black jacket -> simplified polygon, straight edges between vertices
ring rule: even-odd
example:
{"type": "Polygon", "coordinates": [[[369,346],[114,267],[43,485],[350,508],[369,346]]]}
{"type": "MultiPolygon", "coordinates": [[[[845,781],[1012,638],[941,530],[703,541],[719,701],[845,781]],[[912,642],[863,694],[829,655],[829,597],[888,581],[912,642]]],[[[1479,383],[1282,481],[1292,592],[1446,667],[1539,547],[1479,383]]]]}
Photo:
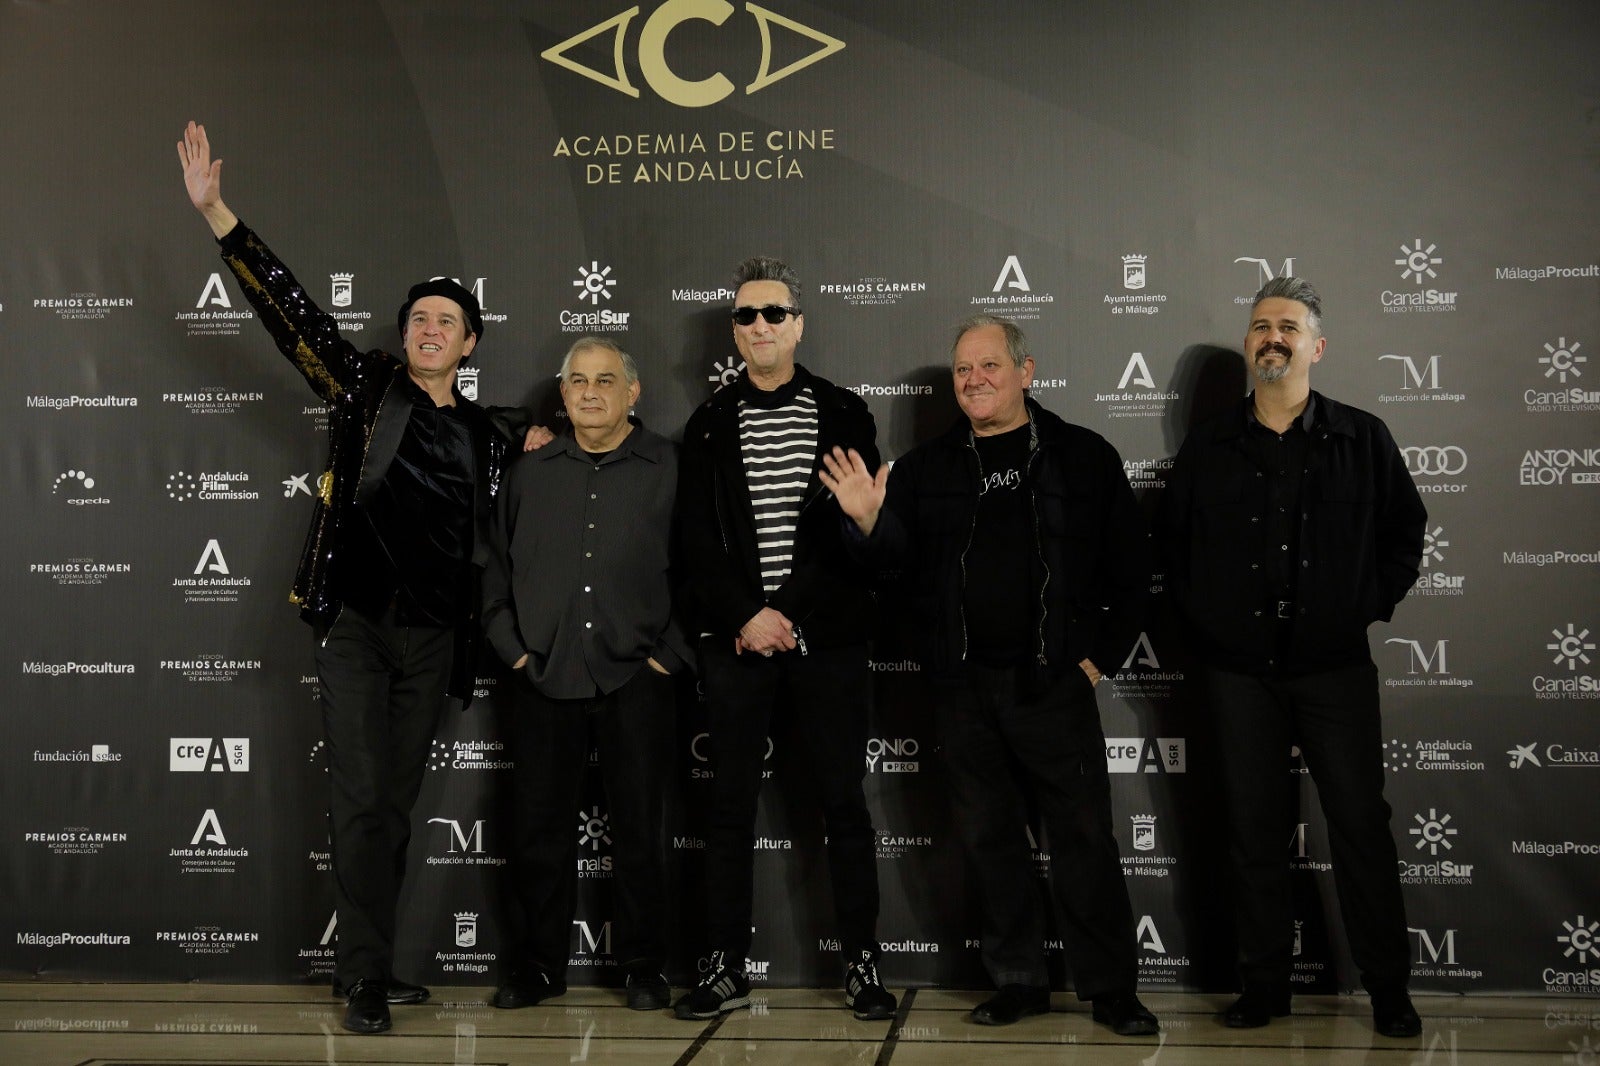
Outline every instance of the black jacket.
{"type": "MultiPolygon", "coordinates": [[[[1288,648],[1279,650],[1293,670],[1306,672],[1336,668],[1370,660],[1366,632],[1371,622],[1388,620],[1417,577],[1427,512],[1386,425],[1374,415],[1315,394],[1316,415],[1311,429],[1301,489],[1300,559],[1288,648]]],[[[1225,669],[1261,675],[1281,668],[1274,651],[1278,636],[1275,592],[1263,562],[1268,556],[1265,480],[1244,440],[1252,397],[1238,407],[1193,429],[1178,453],[1162,506],[1159,529],[1171,593],[1206,662],[1225,669]]]]}
{"type": "MultiPolygon", "coordinates": [[[[319,478],[313,515],[290,596],[306,622],[322,629],[332,625],[342,606],[336,594],[338,571],[342,563],[341,532],[352,507],[372,497],[394,459],[412,411],[407,390],[392,387],[406,374],[405,362],[383,351],[360,352],[339,334],[337,323],[313,302],[287,268],[252,231],[241,222],[219,241],[222,255],[276,345],[330,408],[328,469],[319,478]]],[[[472,427],[475,467],[474,548],[469,573],[475,584],[487,557],[487,539],[492,501],[506,463],[511,440],[519,440],[531,420],[523,410],[503,408],[485,410],[455,392],[457,409],[472,427]]],[[[458,627],[456,656],[449,693],[470,701],[478,635],[477,621],[458,627]]],[[[480,597],[475,586],[464,601],[476,606],[480,597]]]]}
{"type": "Polygon", "coordinates": [[[597,467],[570,433],[536,452],[518,457],[507,473],[497,501],[494,545],[484,577],[483,629],[492,649],[510,666],[527,653],[524,673],[539,692],[552,699],[582,698],[619,689],[652,657],[673,673],[693,663],[693,655],[673,611],[670,539],[678,469],[676,446],[636,423],[634,429],[597,467]]]}
{"type": "MultiPolygon", "coordinates": [[[[1017,542],[1017,562],[1030,568],[1032,585],[1041,591],[1033,619],[1030,663],[1056,674],[1088,657],[1107,677],[1116,674],[1138,637],[1150,588],[1149,544],[1145,525],[1115,448],[1097,433],[1064,421],[1029,398],[1025,401],[1031,424],[1025,486],[1030,498],[1031,528],[1017,542]]],[[[898,569],[912,602],[920,662],[930,673],[954,673],[966,662],[968,642],[963,607],[965,555],[972,537],[979,497],[979,459],[970,424],[963,416],[948,432],[915,448],[894,464],[877,524],[858,550],[885,571],[898,569]]]]}
{"type": "Polygon", "coordinates": [[[845,549],[840,508],[820,482],[821,455],[835,446],[857,449],[872,470],[879,464],[873,416],[860,397],[795,365],[795,375],[811,388],[818,404],[818,455],[801,503],[791,574],[769,598],[764,594],[752,507],[740,454],[738,403],[741,389],[752,388],[745,374],[716,392],[692,414],[685,428],[680,460],[678,522],[685,567],[685,613],[696,632],[732,637],[765,606],[772,606],[800,628],[808,648],[868,641],[874,624],[867,571],[845,549]]]}

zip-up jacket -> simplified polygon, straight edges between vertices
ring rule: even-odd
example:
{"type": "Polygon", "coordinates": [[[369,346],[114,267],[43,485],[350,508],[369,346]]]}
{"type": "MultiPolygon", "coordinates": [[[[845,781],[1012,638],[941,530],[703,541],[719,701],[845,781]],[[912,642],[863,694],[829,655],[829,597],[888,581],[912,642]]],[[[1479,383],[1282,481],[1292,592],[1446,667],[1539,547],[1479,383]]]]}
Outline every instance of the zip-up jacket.
{"type": "Polygon", "coordinates": [[[1395,441],[1380,418],[1313,392],[1317,413],[1310,432],[1300,490],[1299,558],[1293,599],[1285,609],[1291,622],[1287,647],[1275,649],[1280,629],[1275,589],[1264,562],[1281,547],[1267,542],[1265,479],[1245,441],[1250,400],[1192,430],[1178,453],[1163,502],[1159,528],[1170,591],[1208,663],[1239,672],[1263,674],[1282,669],[1305,672],[1335,669],[1370,659],[1366,628],[1375,621],[1387,621],[1418,576],[1426,511],[1395,441]]]}
{"type": "MultiPolygon", "coordinates": [[[[1151,586],[1147,529],[1115,448],[1097,433],[1064,421],[1029,398],[1025,401],[1031,429],[1023,484],[1029,500],[1029,528],[1016,538],[1016,565],[1027,567],[1036,593],[1028,661],[1048,673],[1058,673],[1087,657],[1108,678],[1118,672],[1138,636],[1151,586]]],[[[957,673],[967,663],[969,642],[964,614],[965,562],[975,528],[982,471],[971,425],[964,416],[946,433],[918,446],[894,464],[887,486],[887,497],[870,537],[853,539],[859,553],[886,573],[898,572],[919,631],[912,634],[923,669],[935,674],[957,673]]]]}
{"type": "MultiPolygon", "coordinates": [[[[341,608],[336,577],[342,563],[341,533],[351,508],[371,498],[389,469],[410,418],[412,405],[406,390],[393,387],[406,373],[405,362],[381,350],[361,352],[339,334],[337,323],[316,304],[272,251],[242,222],[219,240],[222,256],[279,349],[330,409],[328,466],[318,481],[314,511],[290,595],[305,622],[324,630],[333,624],[341,608]]],[[[474,619],[457,627],[457,646],[449,693],[470,702],[479,636],[476,615],[479,575],[488,558],[488,535],[492,501],[506,464],[510,441],[519,440],[531,421],[525,410],[510,408],[483,409],[454,391],[456,407],[472,428],[475,475],[474,529],[468,602],[473,605],[474,619]]]]}
{"type": "Polygon", "coordinates": [[[790,574],[769,598],[764,592],[754,518],[740,450],[738,403],[741,389],[752,388],[745,373],[697,407],[686,425],[680,458],[677,516],[685,567],[685,611],[694,632],[733,636],[766,605],[779,611],[800,629],[805,648],[838,646],[870,639],[874,616],[869,573],[845,548],[839,504],[820,482],[821,456],[836,446],[856,449],[873,470],[879,463],[874,420],[864,401],[854,394],[795,365],[795,375],[810,387],[817,403],[818,453],[801,502],[790,574]]]}

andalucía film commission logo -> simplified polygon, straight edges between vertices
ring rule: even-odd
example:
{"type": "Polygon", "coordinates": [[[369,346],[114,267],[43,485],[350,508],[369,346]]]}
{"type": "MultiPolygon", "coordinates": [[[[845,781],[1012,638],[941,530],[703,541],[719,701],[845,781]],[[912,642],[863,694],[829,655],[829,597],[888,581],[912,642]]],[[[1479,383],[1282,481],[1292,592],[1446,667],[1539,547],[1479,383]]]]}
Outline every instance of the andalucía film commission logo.
{"type": "MultiPolygon", "coordinates": [[[[634,68],[655,96],[679,108],[694,109],[712,106],[737,92],[734,81],[720,69],[696,81],[680,71],[704,69],[704,62],[689,64],[673,47],[674,32],[686,22],[710,23],[717,35],[758,32],[761,46],[759,65],[742,92],[756,94],[846,48],[843,40],[751,1],[742,5],[754,25],[744,19],[730,20],[739,10],[726,0],[664,0],[644,18],[636,37],[631,26],[642,10],[637,4],[565,39],[540,53],[542,59],[636,100],[643,94],[633,80],[634,68]],[[797,43],[811,50],[774,70],[774,41],[787,55],[797,43]]],[[[551,155],[581,160],[585,185],[680,184],[699,182],[797,180],[806,177],[801,161],[807,154],[835,149],[834,130],[831,126],[765,130],[683,130],[629,133],[582,133],[559,137],[551,155]]]]}

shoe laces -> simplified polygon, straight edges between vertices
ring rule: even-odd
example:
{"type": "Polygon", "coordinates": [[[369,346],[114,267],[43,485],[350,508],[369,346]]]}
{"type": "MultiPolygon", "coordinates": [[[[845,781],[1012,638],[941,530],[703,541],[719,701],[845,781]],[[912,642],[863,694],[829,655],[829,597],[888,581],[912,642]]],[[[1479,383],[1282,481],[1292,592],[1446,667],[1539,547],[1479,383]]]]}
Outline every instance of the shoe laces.
{"type": "Polygon", "coordinates": [[[850,969],[855,973],[857,980],[865,986],[874,986],[882,984],[876,972],[875,962],[870,952],[864,950],[859,961],[852,963],[850,969]]]}

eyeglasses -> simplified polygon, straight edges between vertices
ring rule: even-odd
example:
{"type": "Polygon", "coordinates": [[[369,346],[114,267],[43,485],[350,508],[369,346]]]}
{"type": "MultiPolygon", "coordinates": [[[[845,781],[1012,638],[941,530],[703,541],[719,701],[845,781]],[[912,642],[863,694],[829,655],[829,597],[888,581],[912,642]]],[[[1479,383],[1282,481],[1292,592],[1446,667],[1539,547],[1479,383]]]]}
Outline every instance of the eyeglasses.
{"type": "Polygon", "coordinates": [[[748,326],[754,323],[758,314],[770,325],[782,324],[789,315],[798,316],[803,312],[797,307],[779,305],[767,305],[759,308],[750,306],[736,307],[730,312],[734,322],[742,326],[748,326]]]}

